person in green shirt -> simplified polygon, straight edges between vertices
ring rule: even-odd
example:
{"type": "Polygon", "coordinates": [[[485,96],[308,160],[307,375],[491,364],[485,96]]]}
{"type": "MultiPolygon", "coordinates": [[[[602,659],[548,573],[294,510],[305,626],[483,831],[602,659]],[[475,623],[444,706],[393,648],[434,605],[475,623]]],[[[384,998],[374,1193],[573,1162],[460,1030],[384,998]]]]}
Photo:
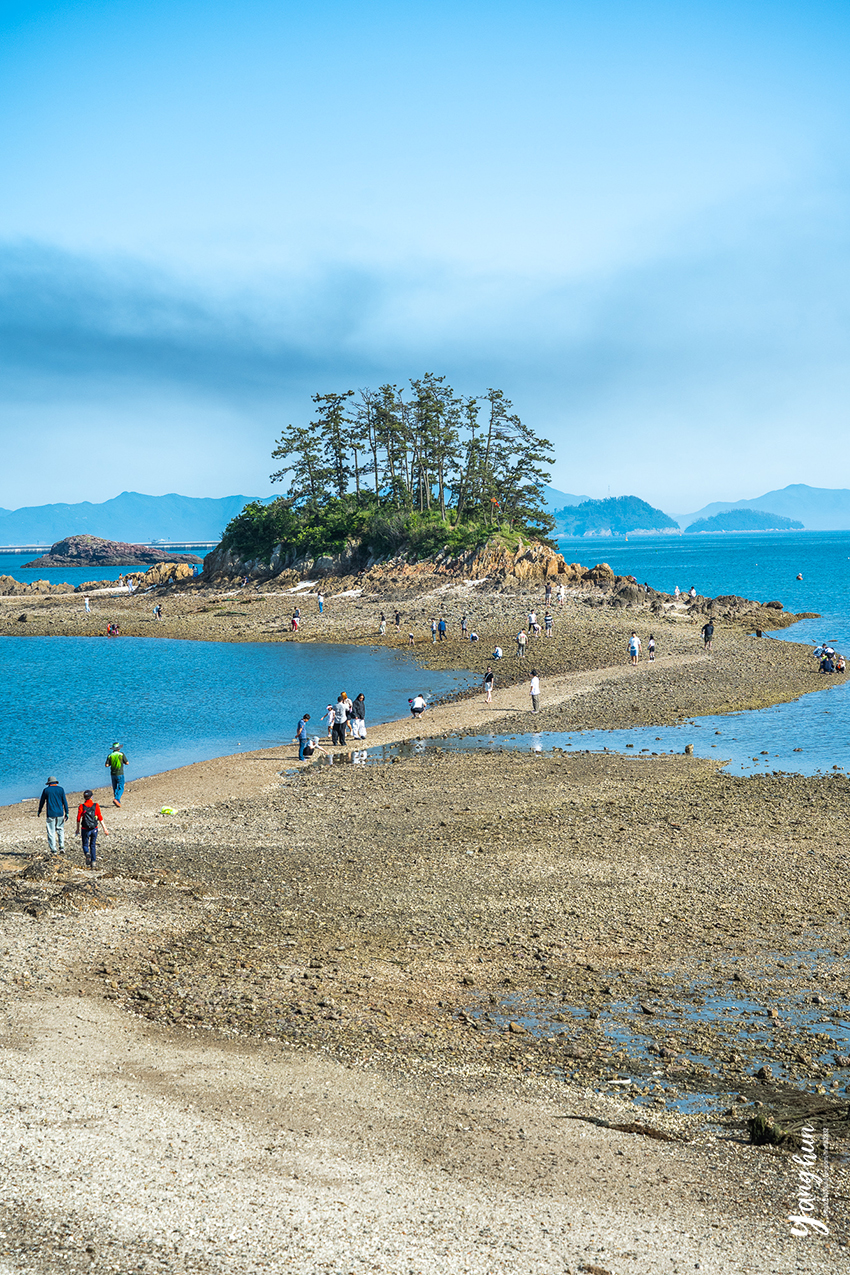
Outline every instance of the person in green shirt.
{"type": "Polygon", "coordinates": [[[124,775],[124,769],[129,761],[121,750],[120,743],[114,742],[104,765],[110,769],[113,792],[113,803],[116,807],[120,807],[125,780],[124,775]]]}

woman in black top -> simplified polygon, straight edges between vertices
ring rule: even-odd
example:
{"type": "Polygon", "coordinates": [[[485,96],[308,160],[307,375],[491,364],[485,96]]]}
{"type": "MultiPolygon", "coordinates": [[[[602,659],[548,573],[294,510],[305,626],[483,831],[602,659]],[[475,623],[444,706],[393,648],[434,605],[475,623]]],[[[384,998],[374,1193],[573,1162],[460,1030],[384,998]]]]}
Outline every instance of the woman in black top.
{"type": "Polygon", "coordinates": [[[365,740],[366,736],[365,717],[365,698],[363,693],[360,693],[353,702],[351,718],[351,733],[353,737],[365,740]]]}

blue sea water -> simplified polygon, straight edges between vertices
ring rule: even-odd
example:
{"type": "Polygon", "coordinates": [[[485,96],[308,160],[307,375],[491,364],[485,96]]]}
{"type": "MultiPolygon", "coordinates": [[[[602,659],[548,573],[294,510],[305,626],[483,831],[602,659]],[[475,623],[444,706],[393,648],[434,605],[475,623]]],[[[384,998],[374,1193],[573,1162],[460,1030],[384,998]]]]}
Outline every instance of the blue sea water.
{"type": "Polygon", "coordinates": [[[778,599],[789,612],[818,612],[822,619],[805,621],[776,635],[792,640],[817,642],[822,638],[841,644],[850,654],[850,530],[846,531],[713,534],[640,537],[624,540],[560,538],[559,549],[568,560],[580,560],[586,567],[605,560],[617,574],[634,575],[638,581],[671,594],[677,584],[684,593],[693,585],[699,594],[710,597],[733,594],[763,602],[778,599]]]}
{"type": "Polygon", "coordinates": [[[109,786],[104,761],[114,739],[120,741],[129,760],[128,780],[213,757],[290,743],[300,714],[308,710],[315,733],[324,734],[321,716],[343,689],[351,697],[363,691],[367,705],[367,725],[407,714],[407,698],[420,690],[427,698],[449,693],[468,685],[468,674],[422,670],[408,655],[379,649],[309,643],[224,643],[135,638],[13,637],[0,642],[0,805],[38,795],[49,773],[55,774],[68,790],[109,786]]]}

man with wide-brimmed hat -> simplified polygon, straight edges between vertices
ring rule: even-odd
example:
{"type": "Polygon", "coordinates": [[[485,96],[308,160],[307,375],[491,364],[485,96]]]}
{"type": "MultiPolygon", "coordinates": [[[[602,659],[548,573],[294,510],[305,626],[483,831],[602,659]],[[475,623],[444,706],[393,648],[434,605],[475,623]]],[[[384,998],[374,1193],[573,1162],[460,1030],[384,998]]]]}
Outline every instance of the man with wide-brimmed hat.
{"type": "Polygon", "coordinates": [[[37,815],[41,815],[42,810],[46,808],[46,826],[48,845],[51,854],[64,853],[64,826],[69,816],[69,809],[66,794],[55,777],[50,776],[41,795],[37,815]]]}

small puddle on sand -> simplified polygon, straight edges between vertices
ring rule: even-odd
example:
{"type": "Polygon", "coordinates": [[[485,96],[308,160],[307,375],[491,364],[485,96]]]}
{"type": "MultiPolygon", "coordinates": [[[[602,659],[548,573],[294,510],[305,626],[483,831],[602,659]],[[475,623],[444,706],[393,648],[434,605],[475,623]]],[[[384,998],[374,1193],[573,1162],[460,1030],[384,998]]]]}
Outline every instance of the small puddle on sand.
{"type": "MultiPolygon", "coordinates": [[[[718,992],[712,984],[697,982],[683,988],[671,976],[655,977],[656,983],[669,985],[623,997],[615,995],[592,1007],[550,998],[543,992],[506,994],[498,1005],[470,1012],[484,1029],[504,1033],[514,1024],[532,1038],[549,1044],[556,1069],[569,1080],[629,1096],[636,1104],[687,1113],[719,1114],[735,1095],[758,1098],[761,1085],[758,1071],[769,1066],[773,1083],[811,1093],[824,1092],[824,1080],[836,1098],[850,1085],[850,1067],[837,1065],[836,1054],[850,1061],[850,1007],[832,1009],[814,1002],[811,991],[785,986],[777,968],[767,987],[735,996],[718,992]]],[[[828,953],[811,952],[800,956],[833,959],[828,953]]]]}

